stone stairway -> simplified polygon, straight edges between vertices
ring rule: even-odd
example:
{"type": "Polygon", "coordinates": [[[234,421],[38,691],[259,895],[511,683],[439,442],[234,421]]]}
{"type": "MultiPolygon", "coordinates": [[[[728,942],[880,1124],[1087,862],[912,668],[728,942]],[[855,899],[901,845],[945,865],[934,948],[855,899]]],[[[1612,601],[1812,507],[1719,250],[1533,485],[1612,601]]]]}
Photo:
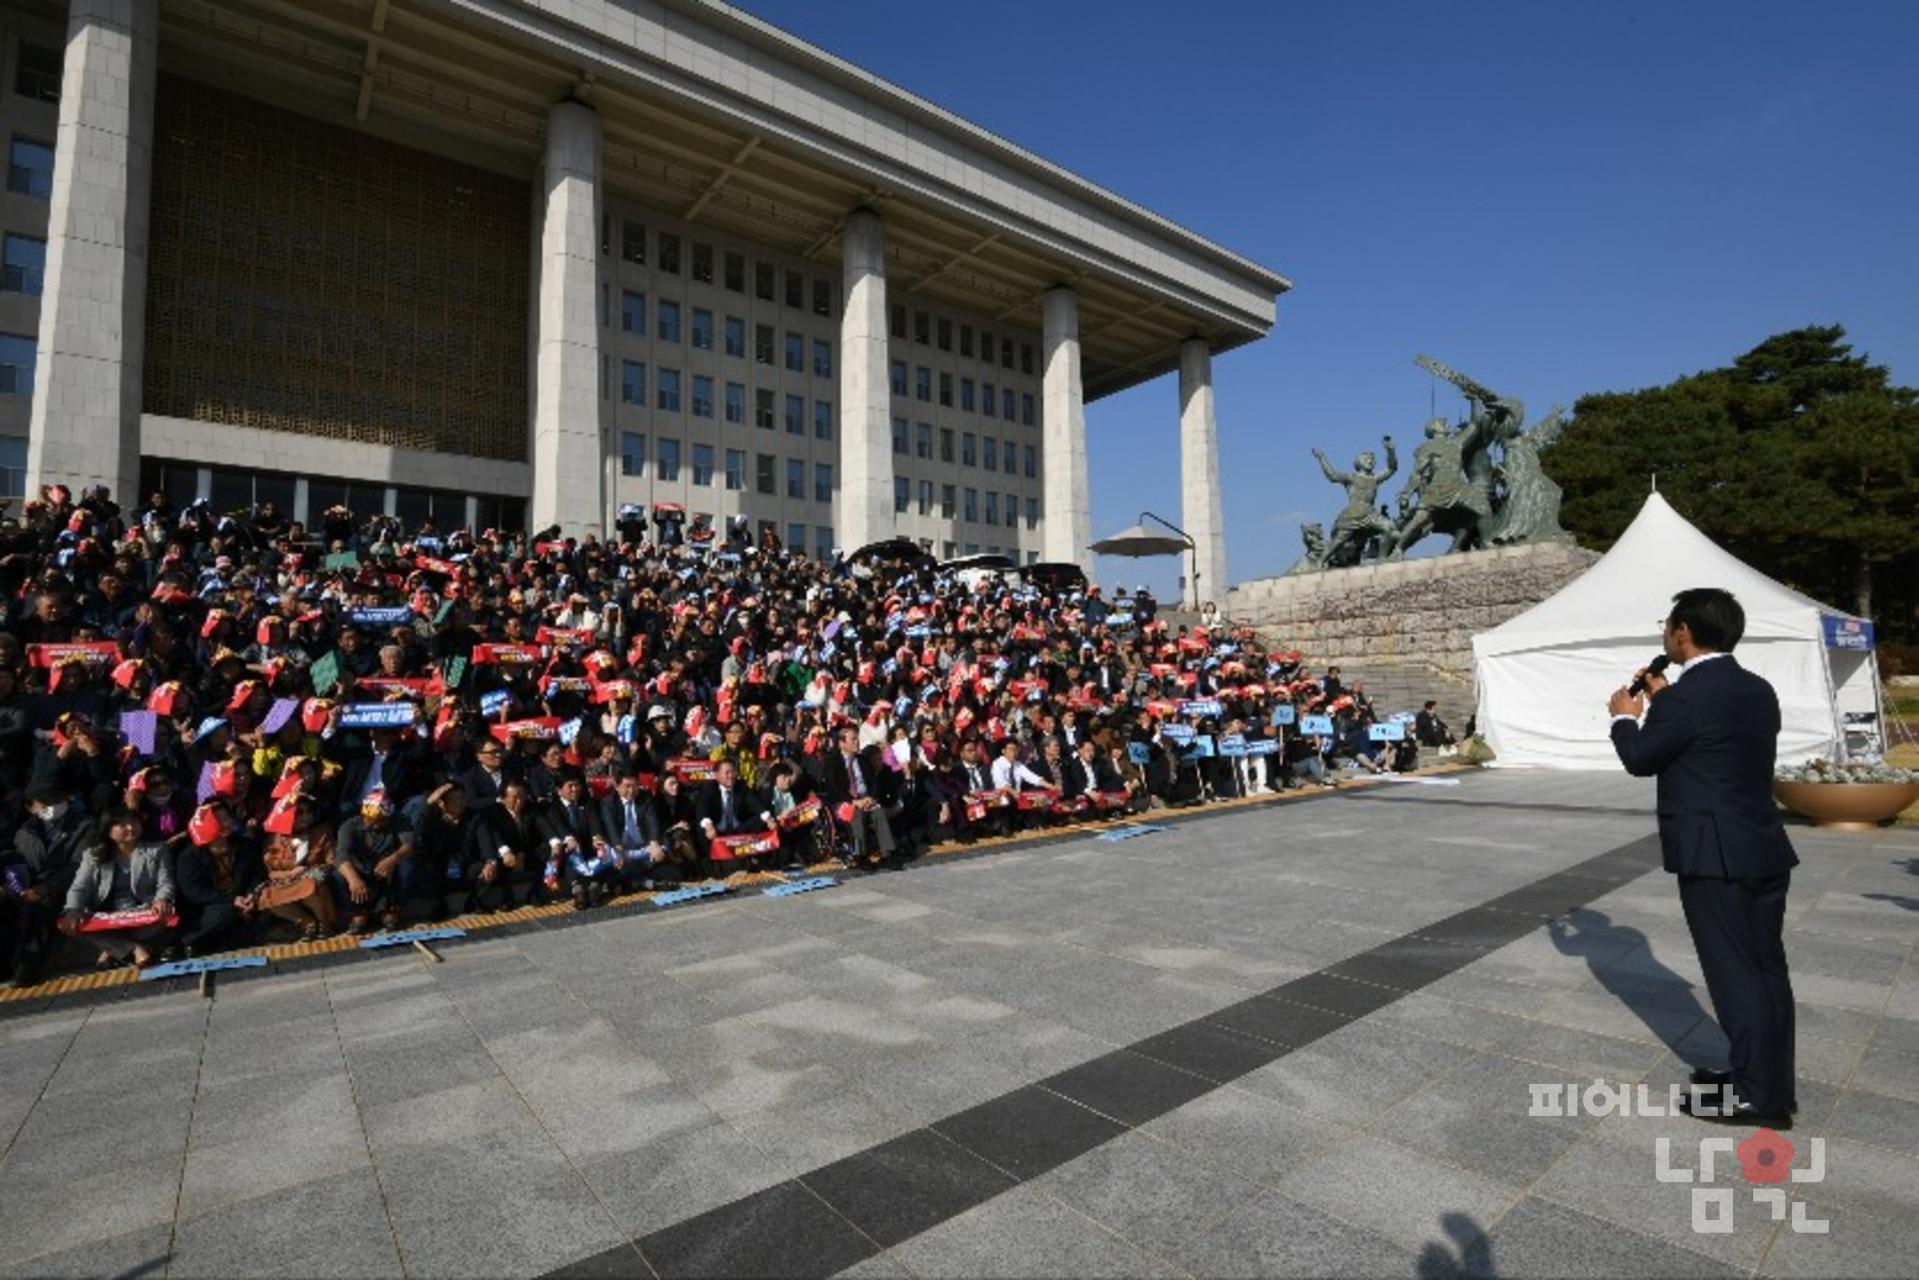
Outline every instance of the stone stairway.
{"type": "MultiPolygon", "coordinates": [[[[1463,734],[1466,719],[1473,713],[1475,691],[1471,681],[1424,663],[1369,659],[1362,662],[1344,661],[1339,664],[1344,685],[1361,684],[1382,719],[1400,711],[1417,712],[1428,699],[1437,701],[1439,714],[1457,734],[1463,734]]],[[[1328,663],[1313,661],[1309,654],[1306,663],[1314,673],[1323,674],[1328,663]]]]}

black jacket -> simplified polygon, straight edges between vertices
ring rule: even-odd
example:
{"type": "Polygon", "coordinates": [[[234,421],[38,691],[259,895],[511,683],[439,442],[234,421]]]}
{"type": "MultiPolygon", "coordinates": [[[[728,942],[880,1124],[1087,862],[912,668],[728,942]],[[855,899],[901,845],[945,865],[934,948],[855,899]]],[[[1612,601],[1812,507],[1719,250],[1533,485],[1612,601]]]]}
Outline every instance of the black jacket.
{"type": "MultiPolygon", "coordinates": [[[[735,825],[734,833],[765,830],[765,825],[761,816],[767,807],[763,797],[743,784],[736,783],[733,789],[733,801],[735,825]]],[[[709,782],[699,792],[694,809],[695,821],[710,821],[723,833],[721,793],[718,782],[709,782]]]]}
{"type": "Polygon", "coordinates": [[[542,817],[542,827],[548,840],[574,838],[581,850],[591,850],[595,838],[606,838],[596,803],[591,797],[584,797],[571,811],[557,798],[545,807],[542,817]]]}
{"type": "MultiPolygon", "coordinates": [[[[626,847],[626,832],[625,803],[615,790],[599,800],[600,820],[606,841],[618,847],[626,847]]],[[[636,819],[642,846],[656,842],[661,838],[662,825],[652,797],[642,791],[635,797],[636,819]]]]}
{"type": "Polygon", "coordinates": [[[1658,823],[1665,870],[1680,874],[1735,878],[1766,877],[1786,872],[1798,862],[1770,792],[1781,720],[1777,697],[1770,684],[1727,655],[1687,668],[1682,677],[1654,697],[1643,725],[1622,718],[1614,722],[1610,734],[1623,765],[1634,776],[1657,776],[1658,823]]]}

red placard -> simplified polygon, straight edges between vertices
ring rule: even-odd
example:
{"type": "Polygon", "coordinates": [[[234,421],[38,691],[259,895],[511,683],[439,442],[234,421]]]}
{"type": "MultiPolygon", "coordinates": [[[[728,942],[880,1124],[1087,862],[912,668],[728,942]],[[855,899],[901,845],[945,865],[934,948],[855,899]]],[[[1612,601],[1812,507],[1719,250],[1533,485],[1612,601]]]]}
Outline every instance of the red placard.
{"type": "Polygon", "coordinates": [[[702,783],[712,780],[716,775],[717,763],[708,759],[694,757],[692,758],[677,758],[668,762],[668,769],[684,783],[702,783]]]}
{"type": "Polygon", "coordinates": [[[101,666],[117,663],[121,656],[117,642],[109,641],[50,643],[28,645],[26,651],[29,664],[37,668],[51,668],[76,658],[90,666],[101,666]]]}
{"type": "Polygon", "coordinates": [[[534,717],[489,726],[489,734],[504,743],[527,739],[544,740],[556,740],[561,722],[558,717],[534,717]]]}
{"type": "Polygon", "coordinates": [[[545,649],[539,645],[496,643],[487,643],[474,646],[471,662],[476,665],[490,664],[519,665],[534,663],[545,659],[545,649]]]}
{"type": "Polygon", "coordinates": [[[991,809],[1002,807],[1012,802],[1013,795],[1012,791],[1001,789],[970,792],[965,798],[966,811],[969,820],[977,821],[983,819],[991,809]]]}
{"type": "Polygon", "coordinates": [[[83,918],[78,928],[80,932],[102,932],[141,928],[158,925],[168,928],[178,927],[179,919],[178,913],[171,911],[163,918],[155,908],[148,907],[122,911],[92,913],[83,918]]]}
{"type": "Polygon", "coordinates": [[[1051,811],[1059,798],[1059,792],[1049,789],[1034,788],[1020,791],[1016,798],[1017,808],[1022,811],[1051,811]]]}
{"type": "Polygon", "coordinates": [[[791,830],[810,825],[817,821],[824,812],[824,805],[819,796],[813,796],[798,804],[777,818],[777,825],[782,830],[791,830]]]}
{"type": "Polygon", "coordinates": [[[781,847],[777,830],[768,832],[740,833],[717,836],[711,841],[709,855],[715,861],[727,861],[757,856],[776,851],[781,847]]]}

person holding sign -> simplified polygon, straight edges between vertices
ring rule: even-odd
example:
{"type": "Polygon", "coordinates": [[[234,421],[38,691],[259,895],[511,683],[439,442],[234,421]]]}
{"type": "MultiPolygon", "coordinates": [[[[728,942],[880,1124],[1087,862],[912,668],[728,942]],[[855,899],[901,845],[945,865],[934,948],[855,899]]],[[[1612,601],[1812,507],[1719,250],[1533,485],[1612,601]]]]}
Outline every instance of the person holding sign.
{"type": "Polygon", "coordinates": [[[67,894],[60,928],[71,936],[85,935],[99,951],[100,968],[130,960],[142,969],[154,963],[178,923],[173,851],[159,841],[143,841],[140,816],[123,807],[107,815],[104,840],[90,848],[80,862],[67,894]],[[102,925],[108,916],[124,917],[123,922],[102,925]]]}

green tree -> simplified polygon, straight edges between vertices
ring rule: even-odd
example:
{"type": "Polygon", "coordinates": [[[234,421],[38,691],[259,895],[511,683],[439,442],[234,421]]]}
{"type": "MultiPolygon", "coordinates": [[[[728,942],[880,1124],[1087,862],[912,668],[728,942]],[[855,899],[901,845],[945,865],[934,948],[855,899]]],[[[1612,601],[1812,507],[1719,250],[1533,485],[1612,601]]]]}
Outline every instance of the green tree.
{"type": "Polygon", "coordinates": [[[1702,530],[1752,565],[1808,594],[1873,615],[1878,585],[1885,582],[1899,606],[1877,615],[1899,637],[1913,636],[1919,581],[1919,392],[1892,384],[1888,370],[1852,353],[1839,326],[1816,326],[1775,335],[1724,368],[1702,371],[1659,388],[1582,396],[1563,438],[1548,454],[1547,469],[1566,491],[1561,521],[1588,546],[1608,548],[1637,513],[1654,475],[1661,492],[1702,530]]]}

